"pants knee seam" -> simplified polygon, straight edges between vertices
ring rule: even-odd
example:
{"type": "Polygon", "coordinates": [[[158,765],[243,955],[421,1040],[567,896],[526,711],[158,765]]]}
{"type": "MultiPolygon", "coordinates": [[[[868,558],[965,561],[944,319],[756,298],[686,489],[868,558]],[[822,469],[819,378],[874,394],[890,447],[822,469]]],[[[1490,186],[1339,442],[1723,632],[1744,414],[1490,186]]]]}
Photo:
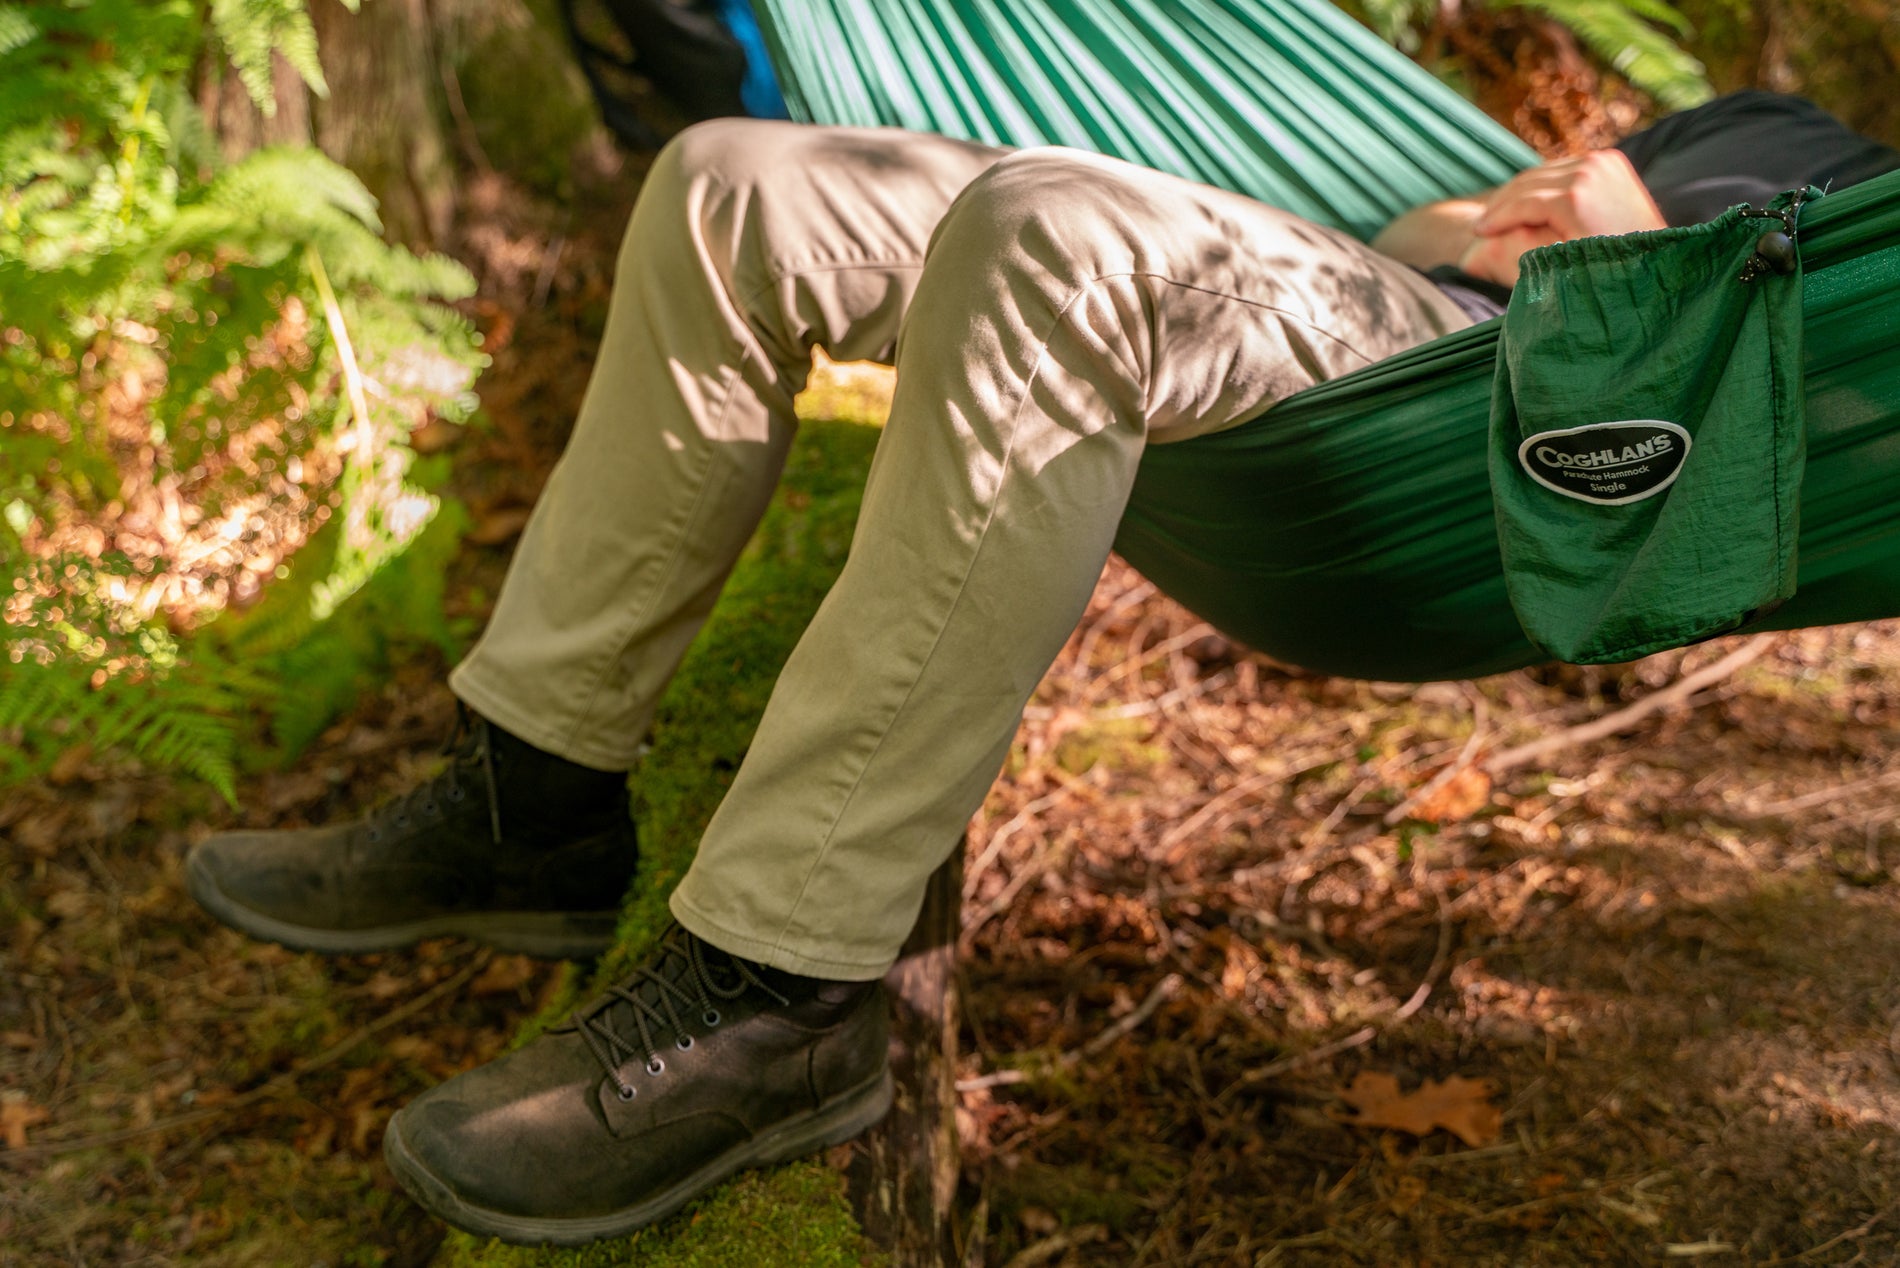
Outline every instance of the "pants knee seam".
{"type": "Polygon", "coordinates": [[[854,801],[870,766],[875,760],[891,730],[912,699],[919,679],[942,645],[943,635],[967,595],[969,582],[987,542],[1008,481],[1020,431],[1016,424],[1030,400],[1030,389],[1041,372],[1053,337],[1079,300],[1100,283],[1122,275],[1108,273],[1078,284],[1066,297],[1038,343],[1038,352],[1030,372],[1023,378],[1019,400],[1011,416],[1010,436],[1000,464],[1002,473],[984,525],[930,647],[923,658],[903,699],[899,701],[828,825],[824,838],[815,852],[773,943],[775,950],[784,950],[786,939],[816,875],[827,856],[840,820],[854,801]]]}

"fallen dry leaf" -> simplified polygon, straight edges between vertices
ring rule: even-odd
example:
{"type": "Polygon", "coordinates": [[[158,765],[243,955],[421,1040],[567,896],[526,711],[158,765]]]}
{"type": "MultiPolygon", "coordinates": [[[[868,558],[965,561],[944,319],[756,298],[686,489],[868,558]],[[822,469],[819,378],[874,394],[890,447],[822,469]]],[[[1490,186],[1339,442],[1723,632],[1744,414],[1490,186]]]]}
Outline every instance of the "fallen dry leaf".
{"type": "Polygon", "coordinates": [[[537,966],[532,959],[524,955],[505,955],[494,958],[473,981],[468,988],[470,995],[476,997],[515,992],[536,976],[537,966]]]}
{"type": "Polygon", "coordinates": [[[83,772],[87,763],[91,759],[93,751],[90,743],[83,741],[61,752],[48,771],[47,780],[51,784],[61,786],[73,783],[83,772]]]}
{"type": "Polygon", "coordinates": [[[25,1149],[28,1143],[28,1128],[47,1120],[50,1116],[48,1111],[29,1102],[23,1094],[11,1093],[0,1098],[0,1138],[8,1149],[25,1149]]]}
{"type": "Polygon", "coordinates": [[[371,998],[380,1002],[392,999],[402,994],[409,989],[410,984],[406,978],[380,968],[363,986],[364,992],[371,998]]]}
{"type": "Polygon", "coordinates": [[[63,811],[53,810],[28,813],[19,817],[10,827],[10,834],[14,843],[29,852],[49,858],[57,854],[63,847],[68,815],[63,811]]]}
{"type": "Polygon", "coordinates": [[[1491,799],[1492,781],[1484,771],[1474,766],[1465,768],[1410,810],[1409,817],[1429,823],[1447,823],[1464,821],[1488,805],[1491,799]]]}
{"type": "Polygon", "coordinates": [[[1442,1126],[1472,1148],[1494,1142],[1502,1128],[1502,1111],[1490,1101],[1497,1088],[1490,1080],[1453,1076],[1442,1081],[1426,1080],[1415,1092],[1402,1092],[1398,1080],[1388,1073],[1361,1072],[1338,1095],[1354,1112],[1349,1114],[1335,1113],[1334,1118],[1353,1126],[1392,1128],[1423,1137],[1442,1126]]]}

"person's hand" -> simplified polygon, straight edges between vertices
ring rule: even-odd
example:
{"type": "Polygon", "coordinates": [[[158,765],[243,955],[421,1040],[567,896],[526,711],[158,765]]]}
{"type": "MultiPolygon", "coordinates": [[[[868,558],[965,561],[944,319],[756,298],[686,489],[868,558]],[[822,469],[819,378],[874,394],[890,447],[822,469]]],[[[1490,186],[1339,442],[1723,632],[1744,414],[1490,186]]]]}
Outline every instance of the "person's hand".
{"type": "Polygon", "coordinates": [[[1466,274],[1507,287],[1515,287],[1519,277],[1519,258],[1528,250],[1566,240],[1549,226],[1516,227],[1488,236],[1477,236],[1457,262],[1457,267],[1466,274]]]}
{"type": "Polygon", "coordinates": [[[1518,277],[1517,259],[1525,250],[1559,241],[1664,228],[1667,223],[1623,152],[1610,148],[1528,169],[1491,193],[1473,228],[1476,238],[1458,264],[1471,275],[1514,286],[1518,277]]]}

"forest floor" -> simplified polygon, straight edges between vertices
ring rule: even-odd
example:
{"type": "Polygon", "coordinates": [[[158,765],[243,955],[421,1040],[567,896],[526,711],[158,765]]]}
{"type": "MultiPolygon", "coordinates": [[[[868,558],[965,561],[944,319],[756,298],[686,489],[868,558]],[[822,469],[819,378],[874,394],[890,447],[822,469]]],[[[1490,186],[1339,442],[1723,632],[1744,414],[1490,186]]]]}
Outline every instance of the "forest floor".
{"type": "MultiPolygon", "coordinates": [[[[1606,670],[1534,669],[1465,684],[1391,685],[1307,676],[1232,645],[1113,561],[1080,627],[1033,701],[1003,777],[972,825],[965,914],[962,1127],[972,1262],[1002,1265],[1307,1265],[1890,1264],[1900,1259],[1900,764],[1900,627],[1886,624],[1717,643],[1606,670]],[[1619,709],[1741,648],[1756,658],[1611,739],[1567,744],[1489,780],[1480,771],[1506,749],[1619,709]]],[[[442,1236],[381,1168],[380,1132],[389,1112],[424,1087],[497,1053],[575,970],[442,941],[401,954],[328,960],[251,942],[209,920],[183,891],[183,851],[213,829],[320,823],[412,782],[451,727],[443,664],[424,655],[401,664],[289,767],[247,777],[235,813],[199,788],[72,763],[45,786],[0,794],[0,1265],[423,1265],[442,1236]]],[[[476,307],[497,362],[482,382],[485,429],[422,439],[451,449],[474,526],[450,588],[455,614],[480,620],[585,384],[633,171],[609,172],[572,221],[497,184],[472,183],[463,255],[484,281],[476,307]]]]}

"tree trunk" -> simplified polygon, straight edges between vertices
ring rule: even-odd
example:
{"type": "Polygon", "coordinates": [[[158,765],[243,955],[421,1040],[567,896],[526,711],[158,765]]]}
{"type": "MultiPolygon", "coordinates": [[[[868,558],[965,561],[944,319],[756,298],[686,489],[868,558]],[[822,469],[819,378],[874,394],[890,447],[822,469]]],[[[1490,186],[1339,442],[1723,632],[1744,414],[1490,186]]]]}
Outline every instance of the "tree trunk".
{"type": "Polygon", "coordinates": [[[442,82],[428,0],[371,0],[352,15],[339,0],[311,0],[310,11],[330,94],[311,108],[315,141],[327,155],[354,171],[378,198],[387,236],[406,245],[429,248],[445,239],[456,209],[456,181],[442,102],[442,82]]]}
{"type": "Polygon", "coordinates": [[[954,1268],[958,1263],[956,1198],[960,1167],[956,1118],[955,1070],[961,1005],[953,966],[961,919],[963,849],[959,848],[931,878],[921,914],[902,955],[884,979],[893,1010],[891,1061],[897,1091],[891,1113],[879,1127],[858,1143],[848,1174],[853,1205],[867,1237],[890,1255],[895,1268],[954,1268]]]}
{"type": "Polygon", "coordinates": [[[303,145],[311,142],[310,94],[295,70],[277,56],[273,64],[273,115],[263,114],[221,51],[214,46],[202,59],[197,75],[197,100],[225,159],[232,162],[255,150],[272,144],[303,145]]]}
{"type": "Polygon", "coordinates": [[[197,70],[197,97],[225,158],[232,161],[272,144],[317,144],[326,155],[352,170],[378,200],[387,238],[425,250],[444,240],[456,208],[457,183],[444,121],[443,88],[428,0],[370,0],[354,15],[338,0],[311,0],[309,9],[329,90],[328,99],[315,97],[280,57],[273,68],[273,114],[260,112],[220,49],[210,49],[197,70]]]}

